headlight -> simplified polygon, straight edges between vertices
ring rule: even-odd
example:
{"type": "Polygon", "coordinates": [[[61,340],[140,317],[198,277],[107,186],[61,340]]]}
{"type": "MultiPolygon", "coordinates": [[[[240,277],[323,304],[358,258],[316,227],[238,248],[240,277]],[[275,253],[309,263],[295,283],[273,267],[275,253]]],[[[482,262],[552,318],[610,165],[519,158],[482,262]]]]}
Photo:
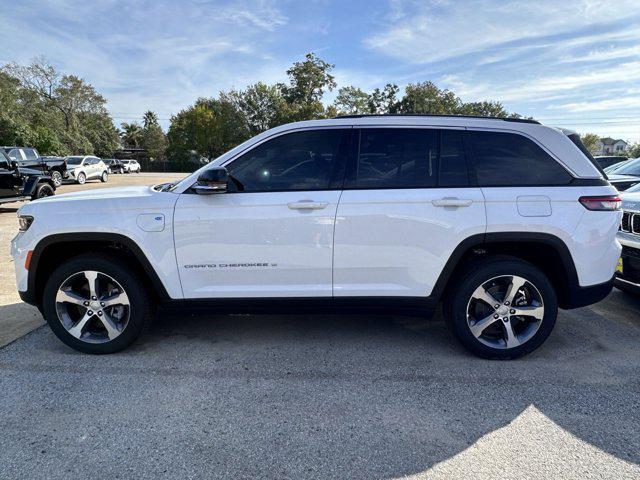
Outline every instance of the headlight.
{"type": "Polygon", "coordinates": [[[35,218],[31,216],[21,215],[17,218],[19,218],[19,230],[23,232],[27,231],[33,222],[35,218]]]}

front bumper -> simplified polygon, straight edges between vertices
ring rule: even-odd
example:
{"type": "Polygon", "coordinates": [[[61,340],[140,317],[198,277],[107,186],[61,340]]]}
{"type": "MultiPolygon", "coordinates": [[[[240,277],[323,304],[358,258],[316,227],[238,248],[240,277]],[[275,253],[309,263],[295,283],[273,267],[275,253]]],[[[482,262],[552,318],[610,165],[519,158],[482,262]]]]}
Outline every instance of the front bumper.
{"type": "Polygon", "coordinates": [[[624,232],[620,232],[617,237],[623,247],[621,255],[622,267],[622,272],[616,273],[615,285],[622,290],[628,291],[640,294],[640,235],[624,232]]]}

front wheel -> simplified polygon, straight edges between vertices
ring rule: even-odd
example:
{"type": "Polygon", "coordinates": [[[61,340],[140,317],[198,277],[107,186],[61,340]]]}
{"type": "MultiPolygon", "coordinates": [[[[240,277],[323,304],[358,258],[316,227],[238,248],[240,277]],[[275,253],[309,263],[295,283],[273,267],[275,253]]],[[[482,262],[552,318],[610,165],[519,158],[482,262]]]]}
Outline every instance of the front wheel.
{"type": "Polygon", "coordinates": [[[51,174],[51,178],[56,188],[61,186],[63,181],[63,179],[62,174],[58,171],[53,171],[51,174]]]}
{"type": "Polygon", "coordinates": [[[103,172],[100,179],[102,183],[106,183],[108,180],[108,174],[105,170],[105,172],[103,172]]]}
{"type": "Polygon", "coordinates": [[[514,359],[525,355],[536,349],[548,338],[555,324],[558,310],[556,294],[551,283],[544,273],[530,263],[511,257],[495,256],[475,262],[454,278],[454,286],[445,299],[444,311],[448,326],[463,345],[474,354],[488,359],[514,359]]]}
{"type": "Polygon", "coordinates": [[[86,175],[83,173],[79,173],[77,177],[77,183],[81,185],[83,185],[86,181],[86,175]]]}
{"type": "Polygon", "coordinates": [[[69,346],[84,353],[99,354],[114,353],[127,347],[136,340],[150,321],[152,314],[152,308],[142,279],[115,256],[86,254],[72,259],[64,263],[53,272],[45,284],[42,307],[45,319],[58,338],[69,346]]]}

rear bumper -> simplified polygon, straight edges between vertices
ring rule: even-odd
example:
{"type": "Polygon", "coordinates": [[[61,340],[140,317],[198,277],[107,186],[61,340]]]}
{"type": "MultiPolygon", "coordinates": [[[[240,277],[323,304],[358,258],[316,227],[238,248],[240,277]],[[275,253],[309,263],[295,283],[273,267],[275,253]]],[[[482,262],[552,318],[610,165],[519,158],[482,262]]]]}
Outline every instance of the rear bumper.
{"type": "Polygon", "coordinates": [[[613,288],[615,276],[608,281],[603,283],[585,287],[577,286],[572,289],[568,294],[565,304],[561,305],[561,308],[566,309],[572,309],[586,306],[597,303],[607,297],[613,288]]]}

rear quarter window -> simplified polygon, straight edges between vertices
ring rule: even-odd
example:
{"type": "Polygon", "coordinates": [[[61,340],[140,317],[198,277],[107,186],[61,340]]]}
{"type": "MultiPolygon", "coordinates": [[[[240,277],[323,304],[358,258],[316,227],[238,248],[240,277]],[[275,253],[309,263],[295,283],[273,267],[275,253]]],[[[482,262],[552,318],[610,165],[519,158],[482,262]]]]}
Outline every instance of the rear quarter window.
{"type": "Polygon", "coordinates": [[[480,131],[469,131],[467,137],[479,186],[543,186],[566,185],[572,181],[572,176],[554,159],[533,141],[521,135],[504,132],[480,131]]]}

